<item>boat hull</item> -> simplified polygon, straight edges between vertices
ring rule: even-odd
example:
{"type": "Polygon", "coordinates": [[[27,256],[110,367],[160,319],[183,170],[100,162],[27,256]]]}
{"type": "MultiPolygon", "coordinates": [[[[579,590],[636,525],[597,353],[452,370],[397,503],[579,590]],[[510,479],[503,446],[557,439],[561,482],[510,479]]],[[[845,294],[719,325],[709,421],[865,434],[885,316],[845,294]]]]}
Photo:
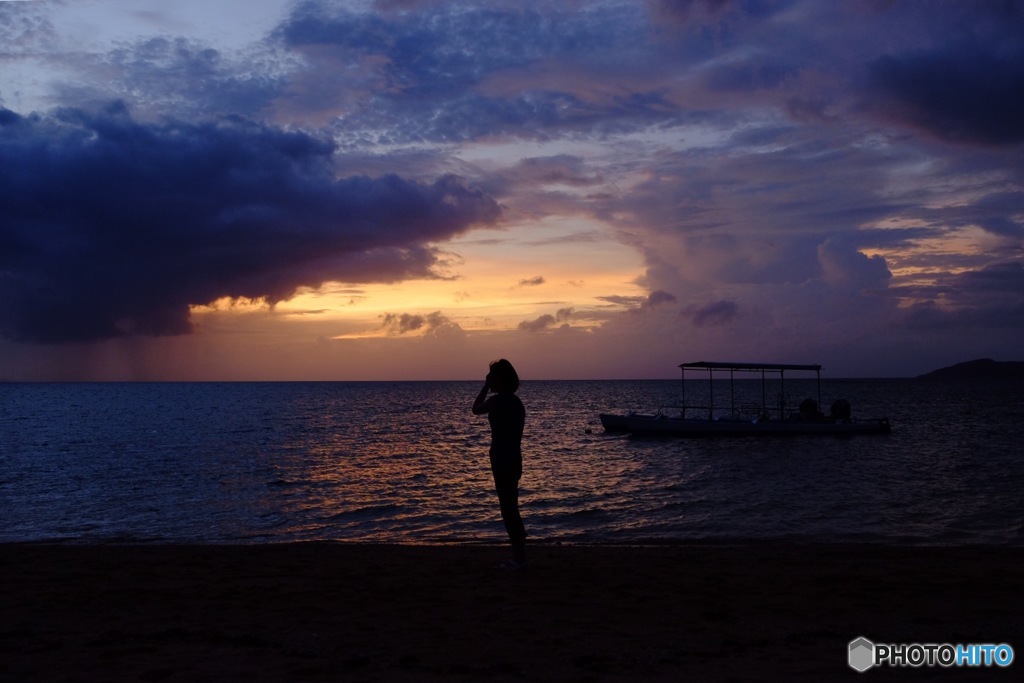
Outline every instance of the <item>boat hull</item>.
{"type": "Polygon", "coordinates": [[[659,415],[635,414],[618,415],[612,414],[600,414],[601,421],[607,433],[628,433],[636,435],[657,435],[694,437],[701,436],[760,436],[783,435],[830,435],[889,434],[891,429],[887,419],[801,421],[797,420],[742,420],[720,419],[715,420],[674,418],[659,415]]]}

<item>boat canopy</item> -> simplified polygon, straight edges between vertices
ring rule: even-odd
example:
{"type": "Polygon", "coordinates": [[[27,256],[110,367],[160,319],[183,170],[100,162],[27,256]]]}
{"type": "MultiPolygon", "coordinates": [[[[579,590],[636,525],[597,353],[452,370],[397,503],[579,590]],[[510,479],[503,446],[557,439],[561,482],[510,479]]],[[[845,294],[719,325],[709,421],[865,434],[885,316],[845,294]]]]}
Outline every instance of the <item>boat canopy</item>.
{"type": "Polygon", "coordinates": [[[712,362],[700,361],[699,362],[683,363],[678,367],[685,370],[691,368],[698,369],[744,371],[784,371],[788,370],[820,372],[821,364],[788,364],[754,363],[712,362]]]}
{"type": "Polygon", "coordinates": [[[767,414],[767,373],[777,373],[780,384],[779,403],[776,409],[776,416],[780,421],[786,417],[784,382],[786,371],[801,371],[814,372],[817,380],[817,406],[821,406],[821,364],[795,364],[732,362],[718,362],[698,361],[679,365],[682,372],[682,404],[680,408],[681,417],[686,418],[688,410],[706,412],[708,421],[714,419],[714,396],[713,379],[716,371],[728,372],[730,383],[730,398],[729,403],[731,411],[735,416],[737,410],[735,392],[732,383],[735,372],[761,373],[762,410],[767,414]],[[707,405],[688,405],[686,401],[686,370],[707,370],[709,385],[707,405]]]}

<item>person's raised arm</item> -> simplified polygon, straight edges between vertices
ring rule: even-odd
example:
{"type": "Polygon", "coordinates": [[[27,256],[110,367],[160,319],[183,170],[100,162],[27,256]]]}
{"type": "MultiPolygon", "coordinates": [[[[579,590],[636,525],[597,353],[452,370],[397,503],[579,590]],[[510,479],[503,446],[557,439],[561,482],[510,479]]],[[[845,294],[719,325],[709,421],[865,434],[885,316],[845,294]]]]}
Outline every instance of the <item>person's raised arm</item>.
{"type": "Polygon", "coordinates": [[[472,409],[473,414],[482,414],[488,412],[488,408],[486,404],[487,395],[490,389],[490,375],[488,375],[482,388],[475,400],[472,409]]]}

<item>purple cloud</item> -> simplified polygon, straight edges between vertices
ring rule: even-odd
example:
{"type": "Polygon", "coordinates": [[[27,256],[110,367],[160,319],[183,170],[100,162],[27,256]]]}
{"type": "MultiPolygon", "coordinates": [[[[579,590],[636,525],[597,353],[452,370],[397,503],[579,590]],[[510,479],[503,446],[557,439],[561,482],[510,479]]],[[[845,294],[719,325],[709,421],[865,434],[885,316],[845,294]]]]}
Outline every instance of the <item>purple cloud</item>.
{"type": "Polygon", "coordinates": [[[493,200],[449,175],[429,184],[411,182],[396,176],[335,178],[331,144],[303,133],[291,132],[234,117],[204,124],[135,122],[123,107],[114,106],[97,115],[69,108],[50,116],[23,116],[0,110],[0,335],[14,340],[45,343],[95,340],[131,334],[172,335],[190,332],[189,307],[227,296],[282,301],[303,286],[316,287],[326,281],[381,282],[432,276],[439,257],[427,242],[446,239],[476,224],[496,221],[500,210],[493,200]]]}
{"type": "Polygon", "coordinates": [[[739,311],[739,307],[735,302],[723,300],[717,302],[711,303],[699,308],[689,308],[684,312],[696,326],[712,326],[723,325],[735,319],[739,311]]]}

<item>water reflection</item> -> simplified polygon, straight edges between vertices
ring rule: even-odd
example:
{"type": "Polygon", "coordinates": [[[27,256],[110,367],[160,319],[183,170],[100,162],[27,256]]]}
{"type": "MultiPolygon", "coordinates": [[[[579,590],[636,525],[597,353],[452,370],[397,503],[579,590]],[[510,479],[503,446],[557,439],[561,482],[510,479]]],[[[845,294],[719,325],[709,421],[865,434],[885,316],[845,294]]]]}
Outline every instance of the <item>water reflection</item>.
{"type": "MultiPolygon", "coordinates": [[[[487,423],[470,416],[468,403],[477,383],[346,383],[163,385],[0,385],[0,503],[7,512],[0,540],[53,539],[243,542],[309,539],[432,542],[502,540],[487,461],[487,423]]],[[[1024,403],[1017,387],[923,384],[917,381],[823,382],[823,398],[846,397],[857,415],[886,414],[895,427],[888,437],[745,439],[639,439],[603,436],[597,417],[601,411],[648,410],[678,401],[678,382],[525,382],[519,392],[529,410],[524,452],[523,511],[534,539],[577,541],[759,537],[786,537],[925,542],[1020,542],[1024,515],[1024,466],[1016,452],[1024,434],[1024,403]]],[[[787,379],[787,387],[800,400],[804,387],[787,379]]]]}

